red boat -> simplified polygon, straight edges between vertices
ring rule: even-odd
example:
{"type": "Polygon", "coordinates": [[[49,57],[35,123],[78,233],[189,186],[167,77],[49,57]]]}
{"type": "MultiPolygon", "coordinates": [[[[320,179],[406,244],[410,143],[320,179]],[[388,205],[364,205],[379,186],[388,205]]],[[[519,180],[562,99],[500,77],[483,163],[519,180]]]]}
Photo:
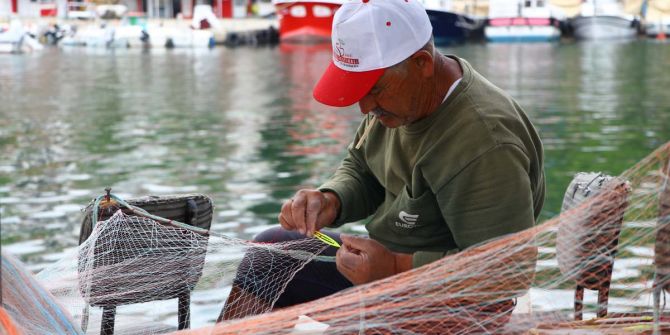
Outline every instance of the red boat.
{"type": "Polygon", "coordinates": [[[281,42],[309,43],[330,41],[332,22],[335,11],[344,3],[344,0],[321,0],[317,1],[273,0],[279,21],[279,34],[281,42]]]}

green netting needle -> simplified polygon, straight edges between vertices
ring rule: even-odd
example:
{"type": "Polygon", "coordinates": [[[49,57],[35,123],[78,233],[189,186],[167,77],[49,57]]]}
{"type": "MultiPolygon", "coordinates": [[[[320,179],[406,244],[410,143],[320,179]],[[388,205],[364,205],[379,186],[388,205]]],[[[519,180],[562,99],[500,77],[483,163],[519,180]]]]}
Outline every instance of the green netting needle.
{"type": "Polygon", "coordinates": [[[336,248],[340,248],[340,244],[336,241],[327,235],[322,233],[319,231],[315,231],[314,236],[314,237],[327,244],[336,248]]]}

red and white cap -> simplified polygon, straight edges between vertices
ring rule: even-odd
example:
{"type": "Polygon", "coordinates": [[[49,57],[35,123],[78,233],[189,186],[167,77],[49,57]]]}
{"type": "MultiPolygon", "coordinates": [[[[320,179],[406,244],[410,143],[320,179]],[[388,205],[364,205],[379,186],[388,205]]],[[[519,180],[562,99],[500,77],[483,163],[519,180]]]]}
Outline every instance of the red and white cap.
{"type": "Polygon", "coordinates": [[[352,0],[343,4],[334,15],[331,38],[333,51],[332,61],[313,90],[313,95],[316,100],[330,106],[343,107],[356,103],[366,95],[382,75],[385,69],[401,62],[423,47],[429,40],[432,34],[432,27],[426,12],[419,0],[352,0]]]}

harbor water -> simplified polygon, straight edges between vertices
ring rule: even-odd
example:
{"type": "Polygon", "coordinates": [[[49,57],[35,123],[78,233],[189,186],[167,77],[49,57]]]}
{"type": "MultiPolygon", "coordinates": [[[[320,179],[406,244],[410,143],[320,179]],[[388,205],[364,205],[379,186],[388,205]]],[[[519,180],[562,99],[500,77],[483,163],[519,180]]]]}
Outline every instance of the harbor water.
{"type": "MultiPolygon", "coordinates": [[[[16,255],[37,273],[77,245],[82,208],[108,186],[120,197],[195,192],[210,195],[216,207],[212,230],[245,240],[276,222],[281,203],[301,187],[316,187],[334,172],[362,117],[356,106],[337,109],[321,105],[312,99],[311,90],[330,59],[330,45],[282,45],[275,47],[154,50],[73,48],[65,49],[48,48],[38,54],[0,55],[0,219],[2,250],[16,255]]],[[[617,176],[670,138],[670,45],[648,40],[641,41],[601,43],[472,44],[440,49],[443,53],[464,57],[483,75],[517,99],[538,129],[544,144],[548,194],[541,222],[558,214],[565,189],[576,172],[598,171],[617,176]]],[[[632,259],[652,257],[653,250],[631,250],[632,259]]],[[[569,306],[572,292],[558,292],[546,299],[564,299],[569,306]]],[[[636,264],[633,260],[619,274],[634,277],[636,264]]],[[[363,233],[361,225],[350,224],[343,229],[363,233]]],[[[538,265],[555,268],[555,263],[538,265]]]]}

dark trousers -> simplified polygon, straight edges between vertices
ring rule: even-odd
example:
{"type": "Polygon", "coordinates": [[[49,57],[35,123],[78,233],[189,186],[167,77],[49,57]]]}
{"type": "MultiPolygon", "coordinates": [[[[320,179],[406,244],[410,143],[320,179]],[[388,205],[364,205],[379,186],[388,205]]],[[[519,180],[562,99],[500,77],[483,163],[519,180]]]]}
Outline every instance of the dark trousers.
{"type": "MultiPolygon", "coordinates": [[[[318,299],[324,297],[353,286],[353,284],[337,271],[335,262],[311,261],[300,270],[293,277],[275,303],[274,308],[280,308],[294,305],[318,299]]],[[[259,273],[258,271],[249,271],[253,264],[252,256],[246,254],[241,263],[234,281],[235,285],[261,298],[270,299],[272,297],[265,297],[262,292],[271,292],[276,290],[268,289],[267,285],[280,285],[284,283],[280,280],[273,280],[272,274],[259,273]]],[[[271,243],[291,241],[306,238],[302,234],[277,227],[268,229],[254,238],[255,242],[271,243]]],[[[277,263],[263,266],[263,268],[277,268],[286,267],[287,262],[301,262],[286,256],[274,256],[268,258],[270,262],[277,263]]],[[[335,256],[337,249],[329,245],[320,255],[327,256],[335,256]]],[[[325,234],[342,244],[338,233],[321,231],[325,234]]]]}

